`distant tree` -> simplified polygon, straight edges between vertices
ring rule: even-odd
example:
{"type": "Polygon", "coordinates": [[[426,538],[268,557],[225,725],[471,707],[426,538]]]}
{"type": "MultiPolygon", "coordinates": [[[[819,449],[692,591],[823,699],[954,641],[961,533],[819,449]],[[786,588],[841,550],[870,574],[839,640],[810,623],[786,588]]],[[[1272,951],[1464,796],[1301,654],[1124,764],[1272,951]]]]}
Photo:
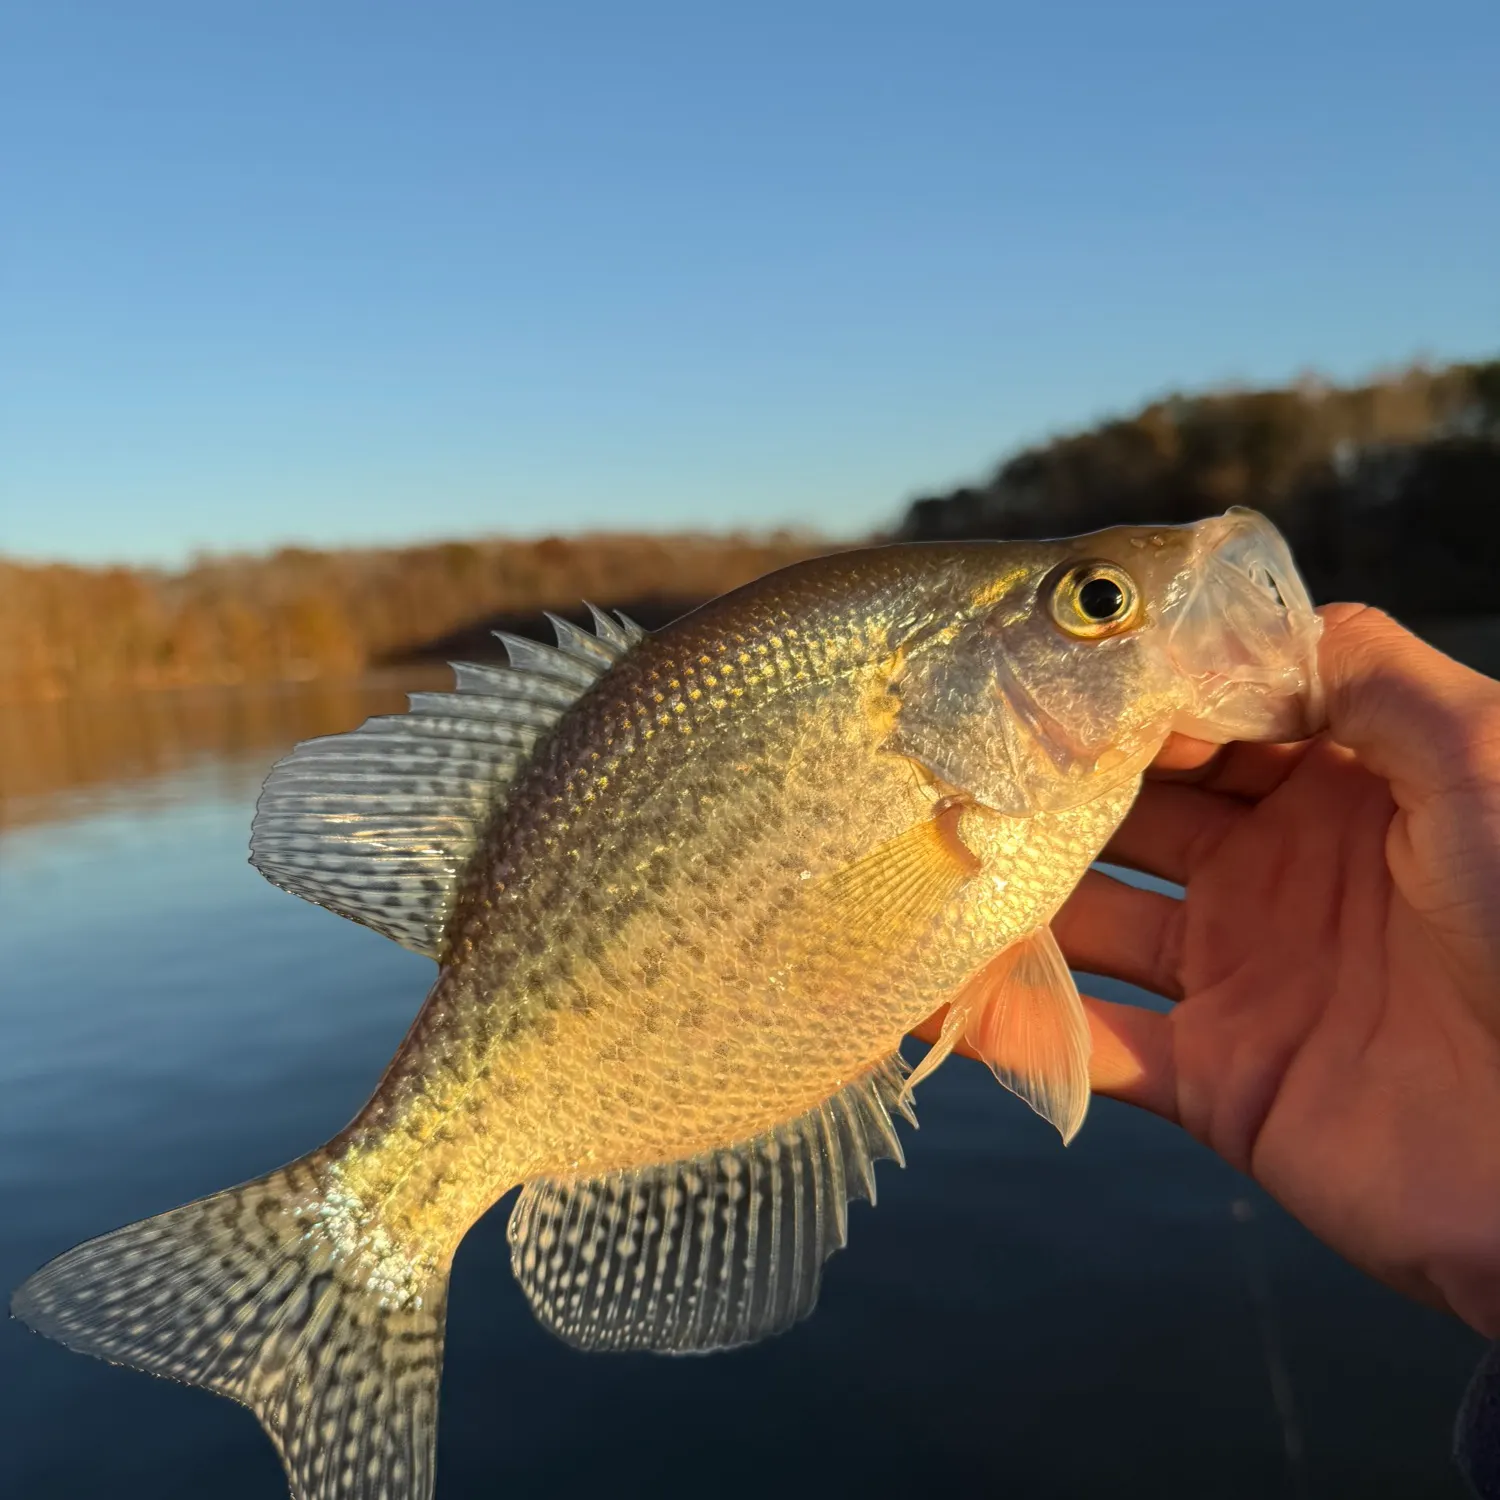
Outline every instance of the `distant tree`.
{"type": "Polygon", "coordinates": [[[476,540],[403,548],[325,552],[290,546],[265,557],[200,557],[182,573],[0,562],[0,701],[197,684],[353,677],[380,661],[406,653],[489,616],[534,617],[545,609],[574,612],[584,596],[604,605],[656,598],[683,609],[778,566],[826,548],[811,537],[783,534],[774,538],[604,535],[524,541],[476,540]]]}
{"type": "Polygon", "coordinates": [[[1022,451],[1001,465],[988,484],[914,502],[900,534],[920,538],[1061,534],[1123,523],[1181,523],[1242,503],[1263,510],[1286,532],[1316,593],[1364,598],[1401,610],[1448,614],[1496,609],[1489,576],[1500,549],[1500,361],[1432,369],[1416,366],[1362,386],[1343,389],[1305,378],[1289,390],[1223,391],[1156,401],[1135,414],[1022,451]]]}

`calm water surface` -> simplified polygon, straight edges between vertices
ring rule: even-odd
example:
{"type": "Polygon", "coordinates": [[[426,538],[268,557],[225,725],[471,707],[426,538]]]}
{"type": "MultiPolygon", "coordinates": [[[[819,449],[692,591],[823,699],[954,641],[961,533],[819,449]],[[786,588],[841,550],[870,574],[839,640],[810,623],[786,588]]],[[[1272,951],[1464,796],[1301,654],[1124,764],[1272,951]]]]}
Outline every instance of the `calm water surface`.
{"type": "MultiPolygon", "coordinates": [[[[879,1208],[853,1207],[850,1248],[830,1262],[817,1315],[780,1340],[728,1355],[680,1360],[572,1353],[536,1327],[509,1273],[502,1205],[466,1241],[454,1273],[440,1435],[439,1498],[565,1494],[672,1497],[1000,1492],[1018,1496],[1455,1497],[1463,1493],[1447,1462],[1450,1421],[1480,1342],[1449,1319],[1409,1305],[1346,1268],[1233,1171],[1167,1124],[1102,1100],[1071,1149],[973,1064],[951,1062],[923,1087],[906,1171],[882,1164],[879,1208]]],[[[253,798],[270,759],[299,736],[344,728],[398,701],[389,688],[163,696],[117,704],[2,711],[0,789],[0,1284],[12,1288],[41,1262],[83,1238],[262,1172],[322,1142],[361,1104],[418,1006],[433,971],[429,962],[270,887],[244,861],[253,798]]],[[[224,1400],[68,1353],[8,1321],[0,1326],[0,1496],[270,1500],[285,1493],[278,1464],[252,1416],[224,1400]]]]}

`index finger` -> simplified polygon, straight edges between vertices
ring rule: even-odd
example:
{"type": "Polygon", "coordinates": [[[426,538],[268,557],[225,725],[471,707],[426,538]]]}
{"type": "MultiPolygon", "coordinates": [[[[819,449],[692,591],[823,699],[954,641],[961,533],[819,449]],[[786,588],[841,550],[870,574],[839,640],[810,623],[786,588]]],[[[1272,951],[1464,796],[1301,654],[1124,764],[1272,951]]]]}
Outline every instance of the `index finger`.
{"type": "Polygon", "coordinates": [[[1388,780],[1398,803],[1408,807],[1430,795],[1451,791],[1484,776],[1493,777],[1500,754],[1500,685],[1438,651],[1376,608],[1340,604],[1326,609],[1321,662],[1328,698],[1329,734],[1356,754],[1369,769],[1388,780]]]}

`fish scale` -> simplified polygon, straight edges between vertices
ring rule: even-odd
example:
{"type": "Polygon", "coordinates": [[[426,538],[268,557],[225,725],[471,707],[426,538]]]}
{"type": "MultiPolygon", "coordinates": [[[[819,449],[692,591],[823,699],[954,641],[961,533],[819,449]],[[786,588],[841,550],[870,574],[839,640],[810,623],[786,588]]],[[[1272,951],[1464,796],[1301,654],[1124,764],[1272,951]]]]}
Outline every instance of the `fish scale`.
{"type": "Polygon", "coordinates": [[[459,664],[452,694],[414,694],[410,712],[297,748],[267,779],[252,832],[252,859],[271,880],[438,960],[437,981],[367,1105],[339,1136],[285,1169],[82,1245],[43,1268],[15,1296],[17,1314],[69,1346],[223,1392],[252,1407],[278,1447],[299,1500],[429,1500],[449,1269],[463,1234],[500,1196],[522,1187],[508,1230],[514,1270],[541,1324],[576,1347],[695,1353],[784,1332],[813,1309],[825,1260],[847,1240],[849,1200],[875,1197],[875,1161],[902,1157],[895,1119],[912,1121],[911,1090],[962,1039],[990,1064],[999,1080],[1071,1139],[1088,1105],[1088,1020],[1048,924],[1130,807],[1143,770],[1170,730],[1292,738],[1315,727],[1317,622],[1281,541],[1262,518],[1237,512],[1192,527],[1121,530],[1058,542],[889,547],[802,563],[712,603],[654,636],[594,609],[594,633],[556,620],[557,647],[507,637],[508,669],[459,664]],[[901,1037],[946,1005],[940,1040],[908,1077],[901,1037]]]}

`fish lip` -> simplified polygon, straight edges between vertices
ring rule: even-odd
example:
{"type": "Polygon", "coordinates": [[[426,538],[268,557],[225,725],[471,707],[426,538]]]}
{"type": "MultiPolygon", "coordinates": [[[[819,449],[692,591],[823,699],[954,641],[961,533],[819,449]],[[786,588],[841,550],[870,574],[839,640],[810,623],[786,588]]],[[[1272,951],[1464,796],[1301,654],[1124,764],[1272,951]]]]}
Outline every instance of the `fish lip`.
{"type": "Polygon", "coordinates": [[[1173,667],[1193,684],[1194,706],[1177,716],[1172,728],[1201,739],[1287,741],[1306,738],[1326,726],[1326,698],[1318,667],[1318,646],[1322,625],[1281,533],[1259,513],[1239,507],[1197,524],[1185,591],[1163,609],[1168,655],[1173,667]]]}

